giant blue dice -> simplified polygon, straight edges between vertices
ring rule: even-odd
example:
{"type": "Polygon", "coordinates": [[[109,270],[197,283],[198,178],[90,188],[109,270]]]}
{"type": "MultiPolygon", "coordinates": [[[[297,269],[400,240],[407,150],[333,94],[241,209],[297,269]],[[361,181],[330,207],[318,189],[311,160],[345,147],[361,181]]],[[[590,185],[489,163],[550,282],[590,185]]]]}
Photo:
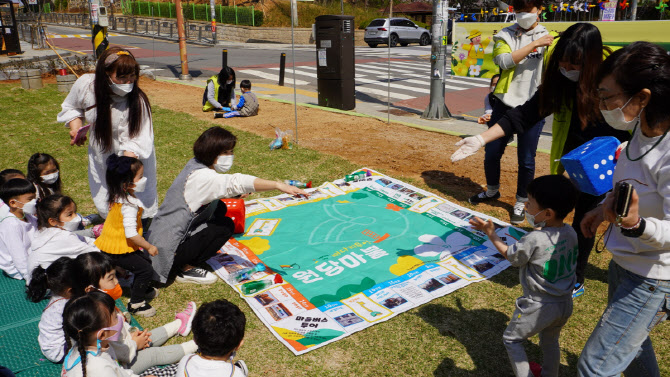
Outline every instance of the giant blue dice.
{"type": "Polygon", "coordinates": [[[561,162],[569,176],[577,185],[580,191],[593,195],[598,196],[612,189],[613,174],[615,166],[615,156],[616,150],[620,143],[615,137],[607,136],[609,137],[597,137],[566,154],[561,158],[561,162]]]}

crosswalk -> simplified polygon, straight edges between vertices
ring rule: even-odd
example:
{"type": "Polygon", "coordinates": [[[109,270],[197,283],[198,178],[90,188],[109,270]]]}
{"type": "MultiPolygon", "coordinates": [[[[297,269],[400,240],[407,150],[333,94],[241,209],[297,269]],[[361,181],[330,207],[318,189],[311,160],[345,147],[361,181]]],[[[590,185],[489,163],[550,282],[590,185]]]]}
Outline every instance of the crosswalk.
{"type": "MultiPolygon", "coordinates": [[[[68,38],[83,38],[88,39],[92,38],[90,34],[57,34],[47,33],[47,38],[53,39],[68,38]]],[[[108,37],[119,36],[119,34],[115,34],[112,33],[108,34],[108,37]]]]}
{"type": "MultiPolygon", "coordinates": [[[[430,92],[430,62],[426,60],[408,60],[400,61],[392,60],[390,66],[385,61],[375,62],[358,63],[355,67],[355,79],[356,91],[383,101],[389,96],[396,101],[408,100],[414,98],[428,96],[430,92]],[[390,79],[390,93],[389,90],[389,77],[390,79]]],[[[317,83],[317,67],[313,65],[301,65],[294,68],[287,67],[285,73],[285,84],[294,85],[293,74],[295,71],[295,86],[307,89],[316,89],[317,83]]],[[[489,87],[489,79],[481,78],[462,77],[450,76],[445,81],[445,87],[447,91],[460,91],[475,88],[489,87]]],[[[238,77],[249,76],[268,82],[277,83],[279,78],[279,67],[245,69],[242,67],[238,69],[238,77]]]]}

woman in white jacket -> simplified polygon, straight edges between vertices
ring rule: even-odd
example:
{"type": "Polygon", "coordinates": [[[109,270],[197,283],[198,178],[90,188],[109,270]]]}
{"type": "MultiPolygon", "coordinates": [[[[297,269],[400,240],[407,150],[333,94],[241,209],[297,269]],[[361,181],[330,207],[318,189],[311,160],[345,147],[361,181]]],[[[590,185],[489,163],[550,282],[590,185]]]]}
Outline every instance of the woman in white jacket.
{"type": "Polygon", "coordinates": [[[81,224],[81,219],[76,210],[76,205],[71,198],[61,195],[50,195],[39,202],[37,206],[38,230],[34,235],[31,245],[31,252],[28,257],[28,275],[26,279],[26,285],[30,284],[33,272],[37,267],[48,268],[50,264],[63,256],[73,258],[81,254],[89,252],[100,252],[94,244],[94,239],[77,235],[72,232],[81,224]]]}
{"type": "Polygon", "coordinates": [[[89,165],[89,185],[95,206],[102,217],[106,217],[108,212],[107,189],[105,178],[105,162],[108,156],[113,153],[137,158],[141,160],[144,166],[144,174],[149,180],[145,191],[137,195],[144,208],[143,218],[153,218],[157,211],[156,166],[152,120],[150,103],[145,93],[137,85],[139,77],[139,65],[130,52],[119,47],[112,47],[105,51],[98,60],[95,74],[83,74],[75,83],[62,105],[62,111],[58,114],[57,121],[62,122],[70,129],[71,144],[83,145],[87,138],[77,136],[85,121],[92,126],[88,151],[89,165]]]}

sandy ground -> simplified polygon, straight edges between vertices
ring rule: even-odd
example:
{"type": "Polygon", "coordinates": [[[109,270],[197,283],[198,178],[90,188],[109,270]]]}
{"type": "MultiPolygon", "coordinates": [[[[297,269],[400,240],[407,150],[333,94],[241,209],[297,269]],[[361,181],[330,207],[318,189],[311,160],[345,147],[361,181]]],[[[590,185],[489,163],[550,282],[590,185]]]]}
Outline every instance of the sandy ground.
{"type": "MultiPolygon", "coordinates": [[[[333,155],[339,156],[353,162],[400,178],[407,177],[423,182],[435,192],[466,203],[468,197],[480,191],[485,183],[483,167],[483,150],[469,159],[452,164],[449,157],[455,150],[454,144],[458,141],[458,137],[413,128],[366,117],[360,117],[298,106],[298,137],[299,145],[333,155]]],[[[274,136],[275,128],[294,130],[294,105],[260,99],[260,115],[250,118],[213,119],[212,113],[204,113],[201,109],[202,94],[204,89],[159,81],[143,80],[142,87],[149,95],[152,105],[190,114],[200,119],[219,125],[226,125],[270,138],[274,136]]],[[[477,210],[490,212],[505,221],[509,220],[509,212],[515,200],[517,163],[516,148],[509,147],[502,160],[501,201],[489,205],[481,204],[477,210]]],[[[536,159],[536,176],[549,174],[549,156],[539,152],[536,159]]]]}

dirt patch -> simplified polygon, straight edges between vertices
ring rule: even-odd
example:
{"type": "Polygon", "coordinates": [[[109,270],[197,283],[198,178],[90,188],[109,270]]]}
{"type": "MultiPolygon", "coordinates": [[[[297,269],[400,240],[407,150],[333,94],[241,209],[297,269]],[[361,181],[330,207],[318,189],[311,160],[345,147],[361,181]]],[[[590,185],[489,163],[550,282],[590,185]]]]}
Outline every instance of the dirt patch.
{"type": "MultiPolygon", "coordinates": [[[[461,202],[467,202],[468,197],[480,191],[485,183],[483,167],[483,151],[468,159],[454,164],[448,159],[455,150],[454,144],[461,139],[457,137],[413,128],[366,117],[360,117],[298,106],[298,135],[299,145],[344,158],[361,166],[366,166],[400,178],[412,178],[429,186],[433,192],[448,196],[461,202]]],[[[249,118],[213,119],[212,113],[203,113],[200,105],[204,88],[200,88],[157,81],[143,80],[142,87],[149,95],[152,105],[190,114],[199,119],[218,125],[226,125],[270,138],[274,136],[275,128],[294,130],[294,105],[260,99],[260,115],[249,118]]],[[[502,160],[501,189],[501,201],[488,205],[479,205],[478,210],[492,212],[505,221],[509,221],[509,213],[515,201],[517,163],[516,148],[509,147],[502,160]]],[[[540,152],[536,159],[536,176],[549,174],[549,156],[540,152]]]]}

